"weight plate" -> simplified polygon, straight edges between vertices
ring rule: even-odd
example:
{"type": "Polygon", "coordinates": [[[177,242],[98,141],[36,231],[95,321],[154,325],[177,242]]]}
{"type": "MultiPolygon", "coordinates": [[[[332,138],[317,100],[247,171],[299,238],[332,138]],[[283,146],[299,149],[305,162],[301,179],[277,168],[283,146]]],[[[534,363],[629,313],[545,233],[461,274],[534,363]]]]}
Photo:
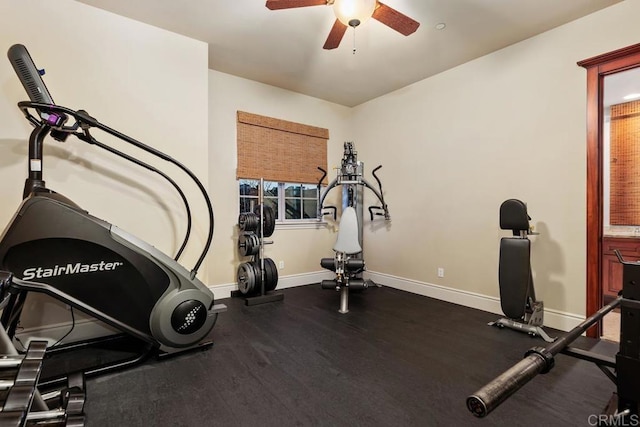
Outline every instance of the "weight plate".
{"type": "Polygon", "coordinates": [[[259,254],[260,250],[260,241],[259,237],[255,234],[252,234],[251,237],[252,246],[251,255],[255,255],[259,254]]]}
{"type": "Polygon", "coordinates": [[[255,283],[256,283],[255,290],[256,293],[260,293],[261,291],[262,275],[261,264],[260,259],[256,256],[254,261],[251,262],[255,270],[255,274],[256,278],[255,283]]]}
{"type": "Polygon", "coordinates": [[[249,232],[256,231],[259,225],[258,217],[255,213],[251,212],[244,212],[239,215],[238,221],[238,225],[241,231],[249,232]]]}
{"type": "MultiPolygon", "coordinates": [[[[263,237],[270,237],[273,233],[275,229],[275,214],[273,209],[269,206],[264,206],[263,211],[263,216],[262,221],[258,221],[257,234],[260,234],[260,226],[264,225],[263,237]]],[[[255,215],[260,217],[260,213],[261,205],[258,205],[254,210],[255,215]]]]}
{"type": "Polygon", "coordinates": [[[239,265],[237,272],[237,276],[238,288],[241,293],[246,295],[255,291],[256,287],[256,272],[253,264],[247,262],[239,265]]]}
{"type": "Polygon", "coordinates": [[[273,209],[269,206],[265,206],[263,211],[264,219],[263,217],[264,231],[264,237],[270,237],[274,233],[275,229],[275,218],[276,216],[273,209]]]}
{"type": "Polygon", "coordinates": [[[245,231],[246,230],[247,220],[247,213],[240,213],[238,217],[238,226],[241,231],[245,231]]]}
{"type": "Polygon", "coordinates": [[[244,233],[239,236],[238,243],[238,248],[241,255],[245,256],[249,256],[254,255],[258,253],[260,248],[260,243],[259,239],[257,235],[253,233],[244,233]]]}
{"type": "Polygon", "coordinates": [[[264,258],[265,272],[265,291],[272,291],[276,288],[278,280],[278,274],[276,265],[274,261],[270,258],[264,258]]]}

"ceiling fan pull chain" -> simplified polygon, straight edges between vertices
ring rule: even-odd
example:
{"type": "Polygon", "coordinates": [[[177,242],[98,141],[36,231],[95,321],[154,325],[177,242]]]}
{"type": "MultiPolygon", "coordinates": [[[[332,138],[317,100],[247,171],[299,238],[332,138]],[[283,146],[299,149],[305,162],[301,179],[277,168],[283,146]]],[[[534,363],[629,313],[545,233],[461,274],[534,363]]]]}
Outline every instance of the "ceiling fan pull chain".
{"type": "Polygon", "coordinates": [[[354,25],[353,30],[353,53],[355,56],[356,50],[356,28],[354,25]]]}

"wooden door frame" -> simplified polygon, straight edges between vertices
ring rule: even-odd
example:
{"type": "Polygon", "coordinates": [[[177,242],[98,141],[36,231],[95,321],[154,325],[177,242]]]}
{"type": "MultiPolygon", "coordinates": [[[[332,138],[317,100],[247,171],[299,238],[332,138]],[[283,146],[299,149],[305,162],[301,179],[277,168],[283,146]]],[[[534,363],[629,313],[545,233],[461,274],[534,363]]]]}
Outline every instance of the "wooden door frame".
{"type": "MultiPolygon", "coordinates": [[[[603,82],[605,76],[640,66],[640,43],[578,62],[578,65],[585,68],[587,72],[587,142],[586,223],[586,279],[587,283],[586,302],[586,317],[592,315],[603,306],[602,269],[603,208],[602,200],[603,188],[603,151],[602,118],[603,82]]],[[[601,336],[601,321],[587,331],[587,336],[597,338],[601,336]]]]}

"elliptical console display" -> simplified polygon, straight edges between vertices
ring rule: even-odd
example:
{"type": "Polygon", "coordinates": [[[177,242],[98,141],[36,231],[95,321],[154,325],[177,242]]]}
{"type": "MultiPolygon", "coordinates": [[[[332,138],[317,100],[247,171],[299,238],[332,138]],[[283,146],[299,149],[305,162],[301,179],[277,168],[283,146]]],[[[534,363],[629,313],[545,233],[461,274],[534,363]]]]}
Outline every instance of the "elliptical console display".
{"type": "Polygon", "coordinates": [[[213,232],[213,213],[210,200],[202,184],[191,171],[171,157],[102,124],[83,110],[75,111],[55,104],[24,45],[14,45],[9,49],[8,57],[31,100],[17,104],[34,127],[29,142],[28,177],[24,186],[23,202],[0,238],[0,270],[10,271],[14,276],[15,297],[2,318],[5,327],[14,331],[27,292],[45,293],[90,315],[124,332],[146,341],[165,352],[173,352],[197,345],[212,329],[220,312],[227,308],[221,304],[215,304],[212,292],[195,276],[211,244],[213,232]],[[184,242],[174,260],[147,243],[105,221],[93,216],[65,197],[47,188],[42,176],[42,147],[47,134],[62,142],[72,135],[167,178],[181,195],[187,209],[188,225],[184,242]],[[188,240],[191,222],[189,206],[183,192],[167,175],[142,161],[99,142],[89,132],[96,128],[175,165],[189,176],[200,189],[209,211],[209,235],[202,253],[190,272],[176,261],[188,240]]]}

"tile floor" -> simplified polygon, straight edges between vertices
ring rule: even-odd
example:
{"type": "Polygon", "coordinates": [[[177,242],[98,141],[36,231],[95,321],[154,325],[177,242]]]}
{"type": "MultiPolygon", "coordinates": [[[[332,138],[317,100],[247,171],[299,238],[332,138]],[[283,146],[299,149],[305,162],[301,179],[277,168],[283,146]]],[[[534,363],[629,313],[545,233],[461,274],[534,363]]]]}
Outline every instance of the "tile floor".
{"type": "Polygon", "coordinates": [[[603,320],[603,327],[602,338],[610,341],[619,342],[620,328],[620,312],[612,311],[605,316],[603,320]]]}

